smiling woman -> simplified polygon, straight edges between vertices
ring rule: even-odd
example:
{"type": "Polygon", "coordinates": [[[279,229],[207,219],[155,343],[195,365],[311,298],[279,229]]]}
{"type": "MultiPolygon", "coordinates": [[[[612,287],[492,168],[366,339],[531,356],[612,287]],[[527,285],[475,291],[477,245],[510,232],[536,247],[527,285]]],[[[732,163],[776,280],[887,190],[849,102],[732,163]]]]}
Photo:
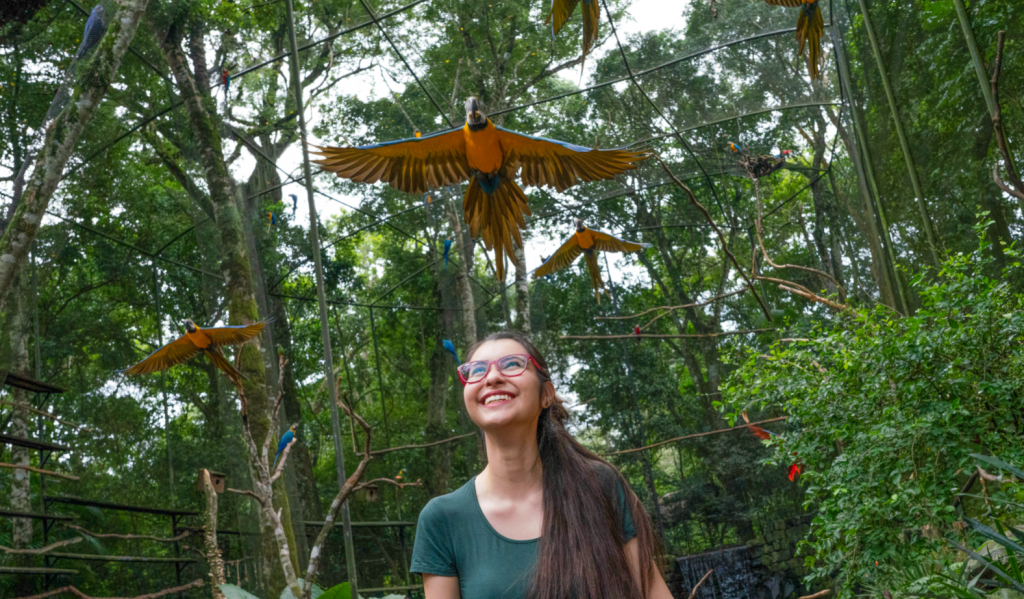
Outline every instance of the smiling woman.
{"type": "Polygon", "coordinates": [[[419,516],[411,570],[423,574],[426,599],[671,599],[671,595],[654,561],[655,542],[649,517],[621,474],[616,469],[573,439],[563,424],[568,415],[552,384],[546,361],[524,334],[508,331],[492,334],[472,347],[458,373],[464,385],[464,402],[471,418],[485,433],[488,466],[456,492],[432,499],[419,516]]]}

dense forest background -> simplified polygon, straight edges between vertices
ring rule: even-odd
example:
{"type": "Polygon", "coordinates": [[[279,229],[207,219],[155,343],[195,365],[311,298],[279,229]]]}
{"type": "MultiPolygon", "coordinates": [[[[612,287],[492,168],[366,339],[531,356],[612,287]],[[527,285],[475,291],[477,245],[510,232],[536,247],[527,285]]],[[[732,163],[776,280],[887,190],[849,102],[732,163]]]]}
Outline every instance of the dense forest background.
{"type": "MultiPolygon", "coordinates": [[[[562,194],[527,188],[533,215],[506,281],[495,280],[493,259],[461,223],[461,189],[439,189],[421,197],[313,172],[321,249],[311,247],[285,5],[281,0],[102,0],[108,24],[137,13],[138,31],[75,146],[0,314],[0,368],[62,387],[60,395],[0,390],[0,433],[67,445],[46,467],[80,477],[77,482],[0,468],[0,505],[39,513],[45,494],[172,510],[199,511],[198,469],[222,472],[233,489],[251,489],[235,388],[207,361],[197,359],[159,375],[128,378],[117,373],[183,332],[185,317],[203,325],[275,318],[242,363],[250,402],[283,397],[282,429],[298,423],[298,437],[274,496],[301,557],[339,486],[312,258],[322,256],[335,373],[341,395],[374,429],[374,450],[465,437],[430,447],[385,453],[371,461],[364,479],[400,477],[423,485],[353,495],[353,522],[410,523],[429,498],[457,489],[482,468],[487,457],[462,406],[461,385],[441,340],[451,339],[460,353],[489,333],[511,327],[529,332],[553,365],[558,390],[573,407],[573,431],[592,449],[606,455],[682,436],[785,415],[790,419],[764,426],[780,436],[766,443],[743,429],[610,456],[652,514],[667,554],[678,556],[751,541],[780,519],[816,514],[808,565],[819,579],[847,581],[844,593],[894,587],[908,569],[941,558],[932,537],[902,534],[928,525],[952,532],[951,502],[974,452],[1024,458],[1020,431],[1020,272],[1015,243],[1024,233],[1024,189],[1015,189],[993,122],[992,76],[999,30],[1007,31],[997,91],[1005,140],[1019,162],[1024,135],[1024,12],[1015,0],[986,0],[966,5],[967,37],[954,0],[900,2],[820,0],[826,23],[824,80],[811,82],[792,31],[798,11],[747,0],[661,4],[670,26],[614,35],[604,19],[600,45],[581,67],[579,17],[552,40],[541,2],[295,0],[295,23],[310,144],[360,145],[460,126],[465,96],[476,95],[497,125],[599,148],[645,143],[660,155],[714,218],[722,238],[653,159],[618,180],[580,185],[562,194]],[[600,230],[653,245],[640,253],[601,260],[609,292],[598,305],[582,264],[538,281],[528,275],[571,231],[575,217],[600,230]],[[778,170],[755,180],[742,159],[792,151],[778,170]],[[661,339],[563,339],[632,333],[635,324],[661,339]],[[456,240],[447,266],[440,253],[447,236],[456,240]],[[786,477],[794,458],[804,465],[802,476],[786,477]]],[[[44,135],[55,106],[73,119],[79,96],[114,48],[108,41],[77,58],[90,5],[71,0],[39,0],[5,13],[0,35],[0,252],[24,217],[23,180],[67,130],[44,135]]],[[[224,493],[218,514],[223,542],[230,580],[263,597],[278,597],[285,583],[251,497],[224,493]]],[[[419,583],[407,570],[414,527],[355,527],[360,587],[393,587],[419,583]]],[[[171,563],[76,562],[75,586],[96,596],[133,596],[176,585],[171,563]]],[[[48,504],[90,531],[170,537],[169,516],[48,504]]],[[[173,544],[86,536],[76,553],[200,558],[198,536],[173,544]]],[[[40,522],[0,520],[0,546],[43,546],[40,522]]],[[[329,540],[318,584],[325,588],[346,579],[341,531],[329,540]]],[[[41,580],[0,576],[0,597],[25,596],[41,589],[41,580]]],[[[349,470],[358,462],[356,429],[342,413],[340,446],[349,470]]],[[[0,462],[39,464],[37,453],[6,445],[0,462]]],[[[639,6],[617,0],[607,6],[620,25],[639,6]]],[[[77,535],[60,523],[47,532],[49,542],[77,535]]],[[[187,563],[179,580],[194,580],[206,570],[187,563]]]]}

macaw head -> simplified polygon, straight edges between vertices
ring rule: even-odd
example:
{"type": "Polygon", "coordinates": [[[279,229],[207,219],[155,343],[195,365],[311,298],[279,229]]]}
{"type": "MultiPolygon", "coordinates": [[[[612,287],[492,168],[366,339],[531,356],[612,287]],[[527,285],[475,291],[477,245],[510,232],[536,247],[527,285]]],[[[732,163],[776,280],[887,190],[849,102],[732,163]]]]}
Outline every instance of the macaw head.
{"type": "Polygon", "coordinates": [[[190,319],[185,319],[184,323],[187,332],[191,333],[195,333],[198,329],[194,322],[190,319]]]}
{"type": "Polygon", "coordinates": [[[579,218],[578,218],[576,219],[575,220],[576,230],[579,234],[580,233],[584,232],[585,228],[584,223],[583,225],[583,220],[579,218]]]}
{"type": "Polygon", "coordinates": [[[297,425],[296,424],[292,424],[289,429],[293,434],[296,433],[296,429],[297,425]]]}
{"type": "Polygon", "coordinates": [[[465,106],[467,117],[467,124],[472,125],[485,125],[488,117],[481,111],[479,101],[475,96],[470,96],[466,101],[465,106]]]}

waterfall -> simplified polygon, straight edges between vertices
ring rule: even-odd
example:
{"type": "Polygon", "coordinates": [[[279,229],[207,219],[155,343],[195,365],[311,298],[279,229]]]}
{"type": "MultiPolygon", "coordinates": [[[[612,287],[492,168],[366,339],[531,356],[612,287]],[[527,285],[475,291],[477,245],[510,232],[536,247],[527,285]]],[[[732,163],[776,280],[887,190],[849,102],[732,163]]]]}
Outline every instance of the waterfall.
{"type": "Polygon", "coordinates": [[[691,556],[680,557],[676,561],[684,582],[687,597],[692,589],[709,570],[714,570],[711,575],[698,590],[695,599],[756,599],[758,595],[756,591],[757,582],[747,547],[743,546],[714,551],[691,556]]]}

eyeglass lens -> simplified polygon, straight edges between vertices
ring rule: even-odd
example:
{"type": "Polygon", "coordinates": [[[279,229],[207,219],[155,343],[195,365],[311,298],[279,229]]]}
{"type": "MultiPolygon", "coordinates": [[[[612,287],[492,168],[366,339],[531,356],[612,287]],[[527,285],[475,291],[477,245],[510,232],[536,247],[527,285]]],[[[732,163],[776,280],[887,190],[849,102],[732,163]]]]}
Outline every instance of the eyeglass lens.
{"type": "MultiPolygon", "coordinates": [[[[528,364],[529,358],[524,355],[510,355],[499,359],[496,363],[498,370],[502,375],[509,376],[518,376],[524,372],[528,364]]],[[[482,361],[468,362],[462,366],[463,376],[470,383],[477,382],[483,379],[486,375],[489,369],[490,363],[482,361]]]]}

